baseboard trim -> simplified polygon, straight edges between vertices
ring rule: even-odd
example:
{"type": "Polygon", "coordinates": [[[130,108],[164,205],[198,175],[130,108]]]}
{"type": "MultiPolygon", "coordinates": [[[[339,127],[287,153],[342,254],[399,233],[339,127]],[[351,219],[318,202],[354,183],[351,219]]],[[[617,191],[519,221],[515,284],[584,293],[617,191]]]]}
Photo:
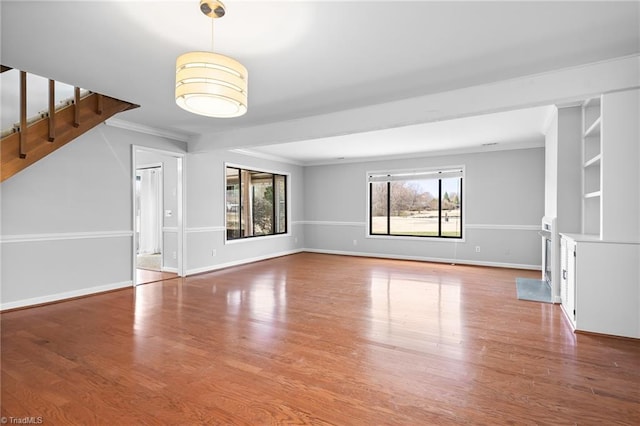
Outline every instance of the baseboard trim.
{"type": "Polygon", "coordinates": [[[329,226],[351,226],[364,227],[367,225],[366,222],[355,222],[333,221],[300,221],[300,224],[306,225],[329,226]]]}
{"type": "Polygon", "coordinates": [[[386,254],[359,252],[353,252],[332,250],[314,249],[307,248],[300,251],[316,253],[366,257],[400,260],[408,260],[441,263],[458,264],[478,266],[501,267],[501,268],[535,270],[541,271],[541,265],[518,264],[512,263],[478,261],[463,259],[456,259],[438,258],[418,256],[413,256],[386,254]]]}
{"type": "Polygon", "coordinates": [[[541,229],[541,225],[524,225],[494,224],[468,224],[464,225],[466,229],[483,230],[504,230],[527,231],[538,231],[541,229]]]}
{"type": "Polygon", "coordinates": [[[625,340],[634,341],[640,341],[640,335],[635,336],[621,335],[610,334],[602,332],[595,332],[575,329],[574,332],[576,334],[580,334],[593,336],[598,337],[606,337],[625,340]]]}
{"type": "Polygon", "coordinates": [[[213,271],[217,270],[251,263],[269,259],[299,253],[307,250],[301,249],[294,249],[296,250],[291,250],[250,258],[224,263],[214,265],[210,265],[198,268],[195,268],[187,270],[186,275],[189,276],[213,271]]]}
{"type": "MultiPolygon", "coordinates": [[[[352,256],[368,257],[388,259],[423,261],[427,262],[444,263],[497,267],[515,269],[542,270],[540,265],[515,264],[509,263],[476,261],[461,259],[451,259],[416,256],[407,256],[387,254],[314,249],[308,248],[301,248],[260,256],[187,270],[186,275],[189,276],[256,262],[303,252],[352,256]]],[[[80,297],[93,295],[129,287],[133,285],[132,281],[124,281],[122,282],[109,284],[49,295],[10,302],[0,304],[0,312],[16,309],[52,303],[80,297]]],[[[162,268],[167,272],[176,272],[176,268],[162,268]]]]}
{"type": "Polygon", "coordinates": [[[162,272],[176,273],[176,274],[178,273],[178,269],[173,267],[162,267],[162,272]]]}
{"type": "Polygon", "coordinates": [[[0,312],[4,312],[10,310],[52,303],[70,299],[93,295],[129,287],[133,285],[132,281],[122,281],[124,282],[115,283],[70,291],[55,294],[9,302],[0,304],[0,312]]]}

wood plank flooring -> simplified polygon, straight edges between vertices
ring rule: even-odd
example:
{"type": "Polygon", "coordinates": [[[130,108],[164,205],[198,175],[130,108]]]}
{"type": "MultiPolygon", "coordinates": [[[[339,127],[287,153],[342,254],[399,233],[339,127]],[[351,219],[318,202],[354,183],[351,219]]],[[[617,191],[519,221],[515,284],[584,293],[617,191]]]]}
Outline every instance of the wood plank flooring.
{"type": "Polygon", "coordinates": [[[137,268],[136,271],[136,284],[146,284],[158,281],[167,280],[179,277],[176,273],[165,272],[149,270],[145,269],[137,268]]]}
{"type": "Polygon", "coordinates": [[[559,306],[516,300],[515,277],[538,277],[538,272],[480,267],[302,253],[183,279],[174,279],[76,300],[2,314],[1,415],[7,418],[41,417],[44,424],[78,425],[189,424],[439,425],[478,424],[640,424],[640,341],[572,333],[559,306]]]}

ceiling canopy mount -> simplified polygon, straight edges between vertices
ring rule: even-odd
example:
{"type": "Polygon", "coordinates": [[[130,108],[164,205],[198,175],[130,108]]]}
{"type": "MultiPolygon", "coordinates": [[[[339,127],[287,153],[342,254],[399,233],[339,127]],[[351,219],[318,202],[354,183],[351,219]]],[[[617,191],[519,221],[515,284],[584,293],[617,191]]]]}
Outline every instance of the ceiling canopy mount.
{"type": "Polygon", "coordinates": [[[209,17],[214,19],[223,17],[226,13],[226,9],[223,3],[219,1],[215,0],[200,0],[200,9],[203,14],[209,17]]]}

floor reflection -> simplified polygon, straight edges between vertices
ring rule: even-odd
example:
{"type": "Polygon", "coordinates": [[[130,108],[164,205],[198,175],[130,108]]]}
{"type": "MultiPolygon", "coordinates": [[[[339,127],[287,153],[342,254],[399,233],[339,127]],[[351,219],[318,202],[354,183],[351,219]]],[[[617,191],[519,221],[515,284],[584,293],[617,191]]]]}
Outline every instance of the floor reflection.
{"type": "Polygon", "coordinates": [[[230,343],[242,340],[247,344],[263,345],[277,342],[282,324],[287,321],[287,275],[283,273],[265,271],[240,281],[229,278],[223,270],[205,286],[195,285],[195,280],[170,280],[138,286],[134,290],[134,335],[136,339],[136,354],[141,357],[148,356],[149,350],[161,350],[170,344],[172,348],[180,345],[181,334],[175,334],[173,342],[159,341],[156,337],[167,327],[175,327],[179,330],[192,331],[197,324],[183,324],[182,315],[183,309],[197,303],[206,305],[206,315],[211,321],[202,333],[223,333],[231,338],[230,343]]]}
{"type": "Polygon", "coordinates": [[[386,344],[411,349],[432,352],[442,351],[438,343],[457,344],[461,342],[462,327],[461,310],[461,292],[460,285],[449,281],[445,282],[427,281],[398,274],[372,274],[370,279],[371,317],[369,333],[370,339],[386,344]]]}
{"type": "Polygon", "coordinates": [[[244,282],[237,288],[220,289],[225,292],[227,310],[227,314],[234,316],[247,309],[250,316],[256,319],[286,321],[287,297],[287,284],[286,275],[267,272],[254,276],[250,282],[244,282]]]}

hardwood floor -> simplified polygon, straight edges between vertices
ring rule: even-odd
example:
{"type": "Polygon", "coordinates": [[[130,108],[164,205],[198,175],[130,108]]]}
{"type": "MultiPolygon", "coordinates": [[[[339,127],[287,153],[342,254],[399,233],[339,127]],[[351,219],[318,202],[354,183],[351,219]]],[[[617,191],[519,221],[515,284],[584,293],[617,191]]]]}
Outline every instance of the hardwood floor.
{"type": "Polygon", "coordinates": [[[515,277],[538,277],[538,272],[302,253],[183,279],[176,279],[47,306],[2,313],[2,417],[41,416],[44,424],[326,424],[349,425],[503,424],[640,424],[640,341],[572,333],[559,306],[516,300],[515,277]]]}
{"type": "Polygon", "coordinates": [[[136,284],[146,284],[158,281],[167,280],[178,277],[179,276],[175,273],[156,271],[137,268],[136,271],[136,284]]]}

